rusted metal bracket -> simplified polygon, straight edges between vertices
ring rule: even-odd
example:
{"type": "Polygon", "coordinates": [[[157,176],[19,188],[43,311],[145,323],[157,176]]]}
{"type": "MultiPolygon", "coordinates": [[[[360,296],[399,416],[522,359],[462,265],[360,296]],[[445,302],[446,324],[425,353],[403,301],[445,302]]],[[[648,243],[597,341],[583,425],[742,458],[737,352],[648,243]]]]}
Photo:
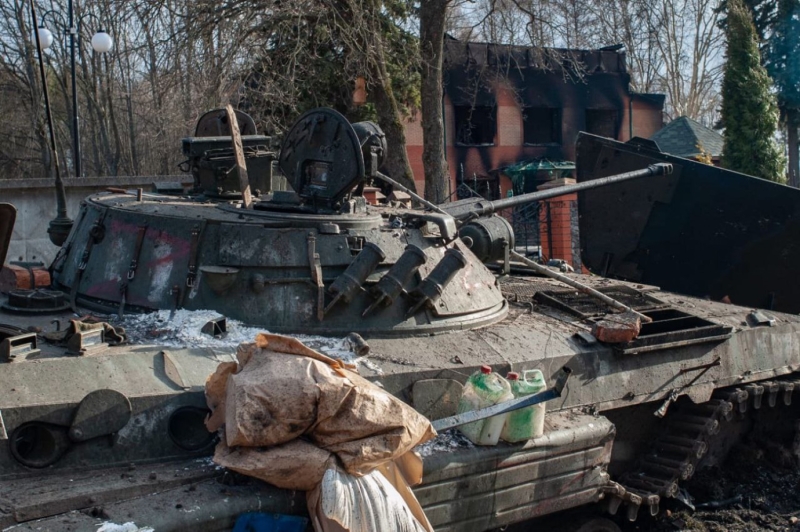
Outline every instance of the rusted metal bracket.
{"type": "Polygon", "coordinates": [[[322,274],[320,256],[316,251],[316,237],[313,232],[309,232],[307,240],[309,266],[312,280],[317,289],[317,317],[320,322],[324,319],[324,294],[325,296],[322,274]]]}
{"type": "Polygon", "coordinates": [[[34,355],[40,352],[37,345],[37,337],[35,333],[27,333],[5,338],[0,344],[0,361],[11,362],[18,358],[24,358],[30,355],[34,355]]]}
{"type": "Polygon", "coordinates": [[[105,331],[101,328],[93,330],[79,331],[74,333],[67,342],[67,355],[87,356],[101,354],[107,350],[108,345],[105,341],[105,331]]]}

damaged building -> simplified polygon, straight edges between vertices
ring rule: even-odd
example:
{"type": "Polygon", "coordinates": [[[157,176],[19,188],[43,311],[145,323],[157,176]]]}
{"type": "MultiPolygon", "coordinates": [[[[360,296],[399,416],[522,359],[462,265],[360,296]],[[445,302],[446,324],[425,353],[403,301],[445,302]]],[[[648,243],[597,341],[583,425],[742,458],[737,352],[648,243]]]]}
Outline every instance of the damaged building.
{"type": "MultiPolygon", "coordinates": [[[[444,64],[444,98],[442,103],[445,117],[446,153],[451,175],[450,192],[454,192],[460,182],[472,182],[480,194],[490,198],[505,197],[513,184],[500,170],[506,166],[528,160],[575,161],[575,142],[578,132],[585,131],[625,142],[634,136],[649,138],[662,127],[663,94],[640,94],[631,91],[625,51],[613,46],[597,50],[539,48],[468,42],[450,38],[445,41],[444,64]]],[[[424,189],[421,118],[418,113],[406,126],[407,150],[419,191],[424,189]]]]}

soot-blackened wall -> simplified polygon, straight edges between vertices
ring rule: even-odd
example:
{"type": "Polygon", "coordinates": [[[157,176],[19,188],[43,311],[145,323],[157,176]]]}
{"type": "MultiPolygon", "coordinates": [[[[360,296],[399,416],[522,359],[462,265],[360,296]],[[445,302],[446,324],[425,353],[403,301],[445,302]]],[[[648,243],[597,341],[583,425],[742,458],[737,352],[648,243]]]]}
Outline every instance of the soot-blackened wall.
{"type": "MultiPolygon", "coordinates": [[[[634,136],[649,137],[662,127],[663,95],[634,94],[630,90],[624,52],[527,48],[478,43],[469,43],[448,39],[445,43],[444,102],[447,156],[451,178],[451,192],[455,190],[460,179],[487,179],[498,173],[492,171],[522,160],[545,158],[556,160],[575,160],[575,140],[579,131],[588,131],[625,141],[634,136]]],[[[406,146],[419,192],[424,190],[424,170],[422,166],[422,141],[421,118],[418,113],[408,121],[406,128],[406,146]]],[[[510,188],[510,182],[502,176],[498,189],[503,197],[510,188]]]]}

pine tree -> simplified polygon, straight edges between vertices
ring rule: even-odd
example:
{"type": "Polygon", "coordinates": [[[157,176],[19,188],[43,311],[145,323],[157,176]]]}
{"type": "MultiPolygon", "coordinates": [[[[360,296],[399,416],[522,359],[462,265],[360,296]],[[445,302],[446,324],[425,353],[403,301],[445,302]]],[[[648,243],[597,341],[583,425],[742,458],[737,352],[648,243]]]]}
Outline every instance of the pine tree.
{"type": "Polygon", "coordinates": [[[782,120],[787,129],[787,142],[789,153],[789,184],[800,188],[800,163],[798,156],[798,127],[800,127],[800,0],[778,0],[772,26],[772,32],[763,53],[767,70],[773,80],[777,94],[777,101],[782,120]]]}
{"type": "Polygon", "coordinates": [[[761,63],[758,40],[750,12],[740,0],[728,0],[727,41],[727,51],[722,90],[722,118],[725,123],[723,157],[723,165],[728,169],[779,182],[785,181],[784,170],[784,159],[774,139],[778,124],[777,103],[770,91],[771,80],[761,63]]]}

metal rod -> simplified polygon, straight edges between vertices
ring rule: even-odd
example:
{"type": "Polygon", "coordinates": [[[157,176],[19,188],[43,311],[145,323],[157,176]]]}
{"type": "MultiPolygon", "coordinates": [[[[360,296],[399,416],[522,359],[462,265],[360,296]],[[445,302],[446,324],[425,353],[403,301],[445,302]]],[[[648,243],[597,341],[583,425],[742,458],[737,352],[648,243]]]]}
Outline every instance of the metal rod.
{"type": "Polygon", "coordinates": [[[52,154],[55,165],[56,181],[60,181],[60,175],[52,117],[47,80],[43,62],[43,58],[41,45],[38,28],[38,23],[34,1],[31,0],[31,5],[32,23],[34,27],[36,45],[45,102],[45,108],[48,125],[49,136],[51,145],[52,154]]]}
{"type": "Polygon", "coordinates": [[[511,257],[522,262],[537,272],[566,284],[619,310],[630,312],[639,317],[642,322],[647,323],[653,322],[651,318],[596,290],[569,277],[554,271],[531,260],[515,251],[510,252],[511,257]]]}
{"type": "Polygon", "coordinates": [[[44,96],[47,121],[52,154],[55,170],[55,178],[57,202],[57,218],[67,218],[66,202],[63,182],[61,178],[52,117],[47,80],[43,60],[41,44],[39,36],[37,16],[34,1],[31,0],[31,7],[32,23],[34,27],[36,45],[44,96]]]}
{"type": "Polygon", "coordinates": [[[564,365],[557,375],[555,384],[547,390],[536,394],[500,403],[480,409],[463,413],[433,421],[432,426],[438,432],[505,413],[548,401],[560,397],[572,370],[564,365]]]}
{"type": "Polygon", "coordinates": [[[644,177],[672,174],[673,169],[672,165],[667,163],[657,163],[640,170],[610,176],[591,180],[580,183],[530,193],[494,201],[479,201],[467,211],[456,215],[457,219],[469,219],[489,215],[500,210],[526,203],[548,199],[589,189],[597,188],[616,183],[644,177]]]}
{"type": "Polygon", "coordinates": [[[70,57],[71,79],[72,99],[73,115],[72,120],[73,142],[75,177],[82,177],[82,161],[79,126],[79,115],[77,91],[76,70],[76,37],[77,31],[75,27],[74,16],[74,9],[73,0],[68,0],[68,22],[69,26],[68,30],[70,41],[70,57]]]}
{"type": "Polygon", "coordinates": [[[382,173],[380,172],[376,172],[376,177],[389,184],[395,188],[410,195],[414,199],[424,206],[441,214],[449,214],[439,207],[423,198],[403,185],[382,173]]]}

